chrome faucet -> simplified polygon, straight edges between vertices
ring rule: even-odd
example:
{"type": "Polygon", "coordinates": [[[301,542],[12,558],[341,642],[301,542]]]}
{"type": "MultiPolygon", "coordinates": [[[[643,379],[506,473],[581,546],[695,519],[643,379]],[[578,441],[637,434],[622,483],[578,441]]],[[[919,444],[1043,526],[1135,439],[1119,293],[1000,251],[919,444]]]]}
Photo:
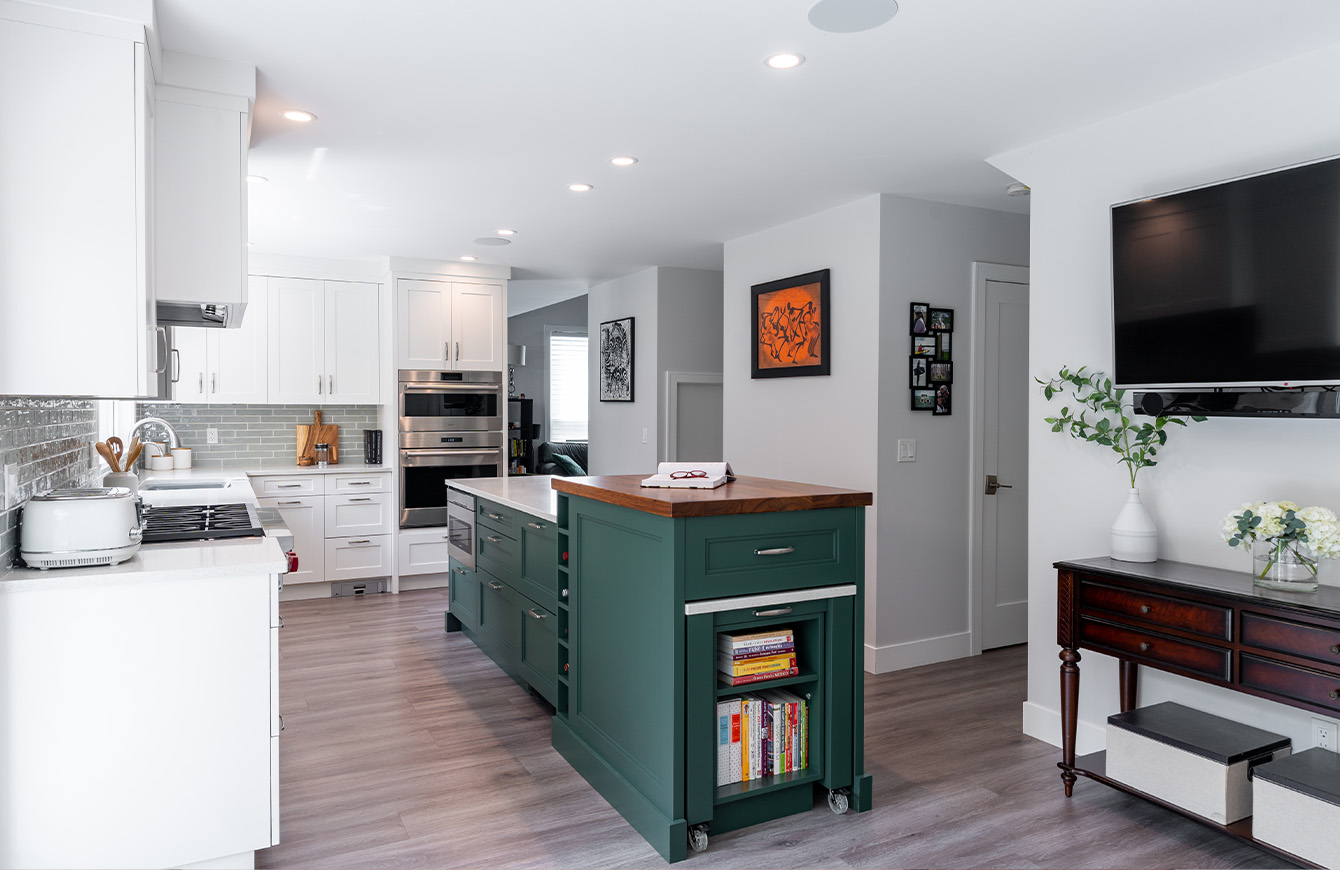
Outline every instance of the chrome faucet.
{"type": "Polygon", "coordinates": [[[181,440],[171,425],[166,421],[160,418],[150,416],[133,423],[128,437],[133,440],[142,428],[152,425],[160,426],[167,432],[169,449],[181,447],[181,440]]]}

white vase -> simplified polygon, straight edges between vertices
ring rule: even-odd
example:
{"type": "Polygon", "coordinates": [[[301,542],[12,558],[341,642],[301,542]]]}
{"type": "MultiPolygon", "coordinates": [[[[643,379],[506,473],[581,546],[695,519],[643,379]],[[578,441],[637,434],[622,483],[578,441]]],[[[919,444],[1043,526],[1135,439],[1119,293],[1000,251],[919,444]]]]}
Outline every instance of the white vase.
{"type": "Polygon", "coordinates": [[[1116,560],[1135,562],[1152,562],[1157,560],[1158,540],[1158,530],[1141,500],[1138,488],[1132,487],[1127,499],[1111,528],[1111,557],[1116,560]]]}

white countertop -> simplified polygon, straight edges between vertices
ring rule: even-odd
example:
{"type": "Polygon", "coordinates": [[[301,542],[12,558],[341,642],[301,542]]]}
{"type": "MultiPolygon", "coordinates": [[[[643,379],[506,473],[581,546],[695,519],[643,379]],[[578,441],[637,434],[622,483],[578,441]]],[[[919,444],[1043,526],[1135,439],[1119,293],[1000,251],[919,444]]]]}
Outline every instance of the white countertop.
{"type": "Polygon", "coordinates": [[[196,467],[161,471],[145,470],[138,473],[142,482],[154,478],[172,480],[244,480],[248,477],[263,476],[326,474],[367,474],[390,473],[391,467],[384,465],[367,465],[356,463],[330,465],[325,468],[314,466],[298,466],[290,462],[258,462],[254,464],[219,467],[196,467]]]}
{"type": "Polygon", "coordinates": [[[452,481],[448,487],[477,496],[556,523],[558,493],[551,488],[552,474],[527,476],[494,478],[480,478],[468,480],[452,481]]]}
{"type": "Polygon", "coordinates": [[[287,562],[276,540],[266,537],[199,542],[182,542],[142,545],[131,559],[116,565],[79,568],[54,568],[50,569],[16,568],[0,574],[0,593],[49,589],[67,589],[114,584],[189,580],[208,577],[247,576],[284,573],[287,569],[287,562]]]}

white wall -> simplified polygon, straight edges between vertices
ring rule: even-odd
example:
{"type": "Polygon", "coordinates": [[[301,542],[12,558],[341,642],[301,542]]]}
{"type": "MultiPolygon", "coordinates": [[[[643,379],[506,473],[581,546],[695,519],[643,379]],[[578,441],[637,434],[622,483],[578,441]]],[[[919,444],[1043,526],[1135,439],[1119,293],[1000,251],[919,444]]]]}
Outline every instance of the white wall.
{"type": "MultiPolygon", "coordinates": [[[[1027,266],[1029,253],[1029,216],[885,195],[880,198],[879,410],[877,423],[879,448],[878,607],[874,607],[874,631],[867,631],[867,645],[873,647],[875,673],[971,655],[968,543],[969,480],[970,426],[971,277],[973,261],[1027,266]],[[956,311],[951,349],[954,362],[953,413],[946,417],[911,411],[908,384],[909,306],[914,301],[956,311]],[[906,438],[917,440],[916,462],[896,463],[896,440],[906,438]]],[[[866,402],[875,390],[867,386],[866,402]]]]}
{"type": "Polygon", "coordinates": [[[658,268],[653,268],[595,286],[588,293],[588,325],[590,346],[589,418],[590,474],[613,474],[654,473],[657,462],[655,434],[657,430],[657,304],[658,268]],[[599,326],[601,322],[634,316],[634,402],[599,402],[599,326]],[[647,442],[642,442],[642,431],[647,431],[647,442]]]}
{"type": "MultiPolygon", "coordinates": [[[[990,162],[1032,187],[1032,290],[1030,367],[1037,375],[1053,373],[1063,364],[1111,369],[1109,208],[1111,204],[1317,158],[1340,152],[1340,115],[1328,109],[1334,82],[1340,79],[1340,47],[1332,47],[1215,84],[995,158],[990,162]]],[[[1227,547],[1218,536],[1220,519],[1248,499],[1288,498],[1340,508],[1340,473],[1335,462],[1340,420],[1214,419],[1173,434],[1158,467],[1141,472],[1140,489],[1161,530],[1160,557],[1246,571],[1246,557],[1227,547]]],[[[1129,485],[1107,455],[1049,431],[1041,417],[1055,409],[1036,394],[1030,404],[1030,603],[1029,698],[1024,710],[1026,733],[1059,744],[1058,662],[1055,641],[1055,560],[1106,554],[1108,529],[1129,485]]],[[[1141,677],[1139,704],[1171,699],[1289,735],[1300,745],[1309,746],[1309,713],[1148,670],[1141,677]]],[[[1117,677],[1114,659],[1085,651],[1082,663],[1079,752],[1102,748],[1105,717],[1117,709],[1117,677]]]]}
{"type": "Polygon", "coordinates": [[[723,275],[718,271],[660,267],[658,281],[657,358],[657,458],[662,461],[666,455],[666,372],[717,373],[722,371],[723,349],[723,275]]]}

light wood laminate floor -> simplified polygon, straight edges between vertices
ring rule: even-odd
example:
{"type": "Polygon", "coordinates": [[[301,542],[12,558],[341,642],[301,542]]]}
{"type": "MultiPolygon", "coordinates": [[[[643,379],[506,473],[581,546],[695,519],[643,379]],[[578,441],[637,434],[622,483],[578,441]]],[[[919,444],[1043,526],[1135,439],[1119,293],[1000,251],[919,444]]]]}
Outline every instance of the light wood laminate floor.
{"type": "MultiPolygon", "coordinates": [[[[257,853],[258,868],[524,867],[658,867],[667,865],[549,745],[549,709],[507,677],[463,635],[443,633],[445,590],[421,590],[396,595],[287,602],[281,605],[280,698],[286,728],[281,738],[281,845],[257,853]]],[[[874,811],[837,817],[820,803],[812,812],[711,838],[709,849],[679,866],[738,868],[1024,868],[1289,867],[1287,863],[1128,795],[1082,779],[1066,800],[1056,766],[1060,750],[1023,735],[1019,724],[1025,692],[1025,650],[1019,646],[968,659],[866,678],[866,771],[874,775],[874,811]]]]}

